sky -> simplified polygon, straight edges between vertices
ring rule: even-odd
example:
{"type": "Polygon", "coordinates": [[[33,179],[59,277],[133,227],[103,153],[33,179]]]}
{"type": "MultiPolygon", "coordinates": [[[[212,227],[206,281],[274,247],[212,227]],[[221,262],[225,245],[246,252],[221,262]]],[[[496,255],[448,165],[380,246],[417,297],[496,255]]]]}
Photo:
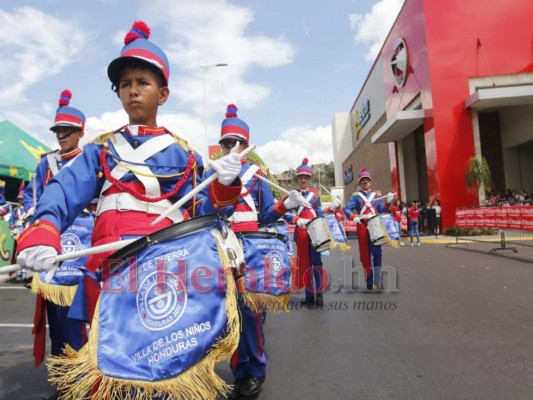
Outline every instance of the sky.
{"type": "Polygon", "coordinates": [[[225,0],[96,0],[84,2],[49,0],[2,0],[0,13],[0,121],[7,119],[52,148],[57,148],[55,137],[49,128],[53,123],[61,90],[68,89],[73,93],[70,105],[83,111],[87,118],[84,143],[102,133],[116,129],[128,122],[116,93],[111,92],[107,71],[108,64],[120,55],[124,37],[134,21],[143,20],[151,29],[150,39],[165,51],[170,62],[169,99],[159,110],[157,122],[183,138],[204,157],[206,150],[206,132],[210,146],[219,142],[221,124],[228,104],[237,104],[239,117],[250,125],[250,141],[272,172],[277,173],[297,167],[306,156],[311,164],[328,163],[333,160],[331,125],[335,112],[349,112],[398,13],[404,0],[272,0],[265,1],[225,0]],[[216,64],[229,64],[225,67],[212,67],[216,64]]]}

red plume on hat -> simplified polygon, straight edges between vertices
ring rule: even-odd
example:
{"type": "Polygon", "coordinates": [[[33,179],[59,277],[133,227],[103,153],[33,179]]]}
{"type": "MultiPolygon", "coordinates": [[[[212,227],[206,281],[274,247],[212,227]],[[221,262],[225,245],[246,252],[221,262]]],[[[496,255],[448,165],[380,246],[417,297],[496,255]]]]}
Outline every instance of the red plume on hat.
{"type": "Polygon", "coordinates": [[[124,39],[124,44],[127,45],[133,41],[137,39],[149,39],[150,34],[150,30],[148,26],[142,21],[135,21],[130,30],[126,35],[124,39]]]}
{"type": "Polygon", "coordinates": [[[297,168],[296,175],[305,175],[312,176],[311,169],[311,168],[308,164],[308,158],[304,158],[302,161],[302,164],[297,168]]]}
{"type": "Polygon", "coordinates": [[[17,198],[18,199],[23,199],[24,196],[23,196],[25,188],[25,183],[26,182],[22,181],[19,187],[19,192],[17,198]]]}
{"type": "Polygon", "coordinates": [[[60,107],[67,106],[70,104],[70,100],[72,97],[72,93],[67,89],[66,89],[61,92],[60,97],[58,102],[58,106],[60,107]]]}

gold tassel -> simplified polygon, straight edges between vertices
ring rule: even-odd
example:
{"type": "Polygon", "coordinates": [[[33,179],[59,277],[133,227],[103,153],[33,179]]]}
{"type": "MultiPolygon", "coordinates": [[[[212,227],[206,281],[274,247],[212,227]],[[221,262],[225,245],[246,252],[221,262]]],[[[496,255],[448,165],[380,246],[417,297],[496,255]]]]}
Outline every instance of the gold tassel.
{"type": "Polygon", "coordinates": [[[328,226],[327,233],[330,240],[330,248],[342,250],[340,251],[347,251],[351,250],[351,247],[346,243],[337,242],[334,240],[330,230],[329,231],[329,227],[328,226]]]}
{"type": "Polygon", "coordinates": [[[241,295],[246,306],[255,312],[260,313],[265,311],[269,311],[274,313],[289,312],[288,306],[291,293],[287,293],[277,296],[269,294],[264,293],[242,292],[241,295]]]}
{"type": "Polygon", "coordinates": [[[226,284],[226,295],[225,310],[227,318],[226,337],[219,338],[203,359],[186,371],[173,378],[154,382],[122,379],[105,376],[98,368],[97,360],[99,301],[97,305],[87,344],[78,351],[74,350],[67,345],[62,356],[51,356],[47,363],[50,376],[50,381],[56,384],[61,395],[60,399],[69,400],[75,400],[87,398],[95,386],[97,387],[90,400],[107,400],[111,399],[126,400],[150,400],[154,397],[161,396],[178,400],[195,399],[216,399],[219,395],[226,396],[230,388],[214,371],[215,365],[224,360],[229,360],[236,349],[239,341],[240,330],[237,304],[236,289],[230,264],[217,242],[218,251],[225,272],[226,284]]]}
{"type": "Polygon", "coordinates": [[[31,292],[35,294],[41,294],[45,300],[57,305],[62,306],[71,306],[78,286],[77,285],[69,286],[58,285],[52,284],[48,284],[42,281],[39,276],[39,273],[34,273],[31,285],[31,292]]]}

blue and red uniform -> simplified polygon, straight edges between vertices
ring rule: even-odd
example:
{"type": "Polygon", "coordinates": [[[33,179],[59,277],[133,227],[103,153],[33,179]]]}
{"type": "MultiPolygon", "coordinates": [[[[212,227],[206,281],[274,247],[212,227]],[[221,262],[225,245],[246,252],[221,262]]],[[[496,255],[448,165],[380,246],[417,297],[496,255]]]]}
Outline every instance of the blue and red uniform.
{"type": "MultiPolygon", "coordinates": [[[[129,126],[101,136],[92,143],[84,146],[84,151],[56,176],[51,179],[39,200],[32,224],[21,234],[18,252],[35,245],[48,245],[60,252],[59,240],[60,232],[64,231],[93,199],[98,199],[96,210],[97,217],[92,237],[93,246],[120,240],[127,237],[138,237],[147,235],[170,225],[179,218],[175,212],[154,226],[150,225],[161,213],[204,180],[203,165],[200,157],[184,141],[162,127],[129,126]]],[[[192,217],[226,211],[230,214],[241,190],[240,180],[236,179],[231,187],[223,185],[216,180],[206,189],[195,196],[181,210],[183,214],[192,217]]],[[[91,321],[100,289],[92,280],[86,278],[88,320],[91,321]]],[[[87,263],[87,269],[94,272],[111,252],[89,256],[87,263]]]]}
{"type": "MultiPolygon", "coordinates": [[[[56,304],[49,300],[45,299],[41,293],[37,292],[33,332],[34,336],[34,350],[35,366],[38,367],[44,359],[46,328],[46,321],[48,316],[49,332],[51,343],[51,354],[56,356],[61,354],[66,343],[76,350],[80,349],[87,340],[85,327],[85,323],[78,320],[74,320],[67,317],[70,307],[56,304]]],[[[23,208],[26,212],[33,208],[34,204],[42,195],[45,188],[53,177],[66,165],[82,153],[82,149],[78,148],[64,155],[58,150],[43,154],[34,174],[34,178],[24,190],[23,199],[23,208]],[[36,199],[34,199],[34,184],[36,199]]],[[[40,274],[35,273],[33,279],[38,280],[40,274]]],[[[36,286],[36,281],[32,286],[36,286]]]]}
{"type": "MultiPolygon", "coordinates": [[[[294,239],[297,245],[297,270],[293,285],[296,289],[305,288],[305,294],[306,298],[314,298],[314,293],[321,293],[326,285],[323,279],[323,265],[320,254],[315,250],[306,227],[295,226],[294,239]]],[[[306,202],[311,205],[311,209],[302,205],[297,209],[296,214],[288,213],[284,214],[284,219],[291,224],[297,224],[299,218],[310,220],[316,217],[321,217],[323,213],[321,201],[318,189],[308,187],[305,191],[299,190],[306,202]]]]}
{"type": "MultiPolygon", "coordinates": [[[[360,260],[363,266],[365,272],[367,283],[367,288],[371,289],[374,282],[374,275],[376,279],[375,283],[380,287],[381,283],[382,250],[380,245],[374,245],[371,241],[366,223],[368,219],[362,218],[357,225],[357,232],[360,260]],[[374,273],[373,275],[372,266],[374,267],[374,273]]],[[[356,218],[356,214],[353,214],[353,210],[356,210],[359,216],[370,216],[389,211],[383,204],[381,200],[375,200],[379,197],[376,192],[371,190],[365,191],[361,190],[353,195],[349,200],[344,209],[345,214],[348,219],[353,220],[356,218]]]]}
{"type": "MultiPolygon", "coordinates": [[[[272,192],[268,184],[254,176],[254,174],[263,175],[259,167],[242,159],[243,166],[239,175],[243,185],[235,211],[230,218],[233,232],[249,232],[258,231],[260,225],[265,225],[275,222],[287,211],[282,201],[275,202],[272,192]]],[[[241,314],[241,333],[238,347],[231,359],[230,366],[237,381],[242,381],[251,377],[264,378],[266,373],[266,357],[263,347],[264,338],[263,333],[263,322],[261,314],[253,311],[244,304],[242,296],[239,296],[238,301],[241,314]]]]}

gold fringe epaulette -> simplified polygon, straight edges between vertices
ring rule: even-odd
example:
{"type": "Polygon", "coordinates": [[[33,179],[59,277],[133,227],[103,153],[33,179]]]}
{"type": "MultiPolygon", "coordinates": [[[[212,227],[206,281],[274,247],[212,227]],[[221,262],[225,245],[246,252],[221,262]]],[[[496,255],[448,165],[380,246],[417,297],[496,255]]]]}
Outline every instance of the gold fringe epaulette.
{"type": "Polygon", "coordinates": [[[42,281],[39,277],[39,273],[34,273],[31,285],[31,292],[35,294],[39,294],[43,296],[44,299],[54,304],[61,306],[71,306],[78,286],[77,285],[69,286],[58,285],[52,284],[48,284],[42,281]]]}
{"type": "Polygon", "coordinates": [[[218,244],[218,251],[224,267],[226,282],[226,295],[225,310],[227,318],[226,332],[227,336],[218,339],[203,359],[182,373],[169,379],[154,381],[147,381],[129,380],[107,376],[102,373],[98,367],[97,357],[98,351],[98,331],[99,301],[96,308],[87,344],[77,351],[67,345],[62,356],[51,356],[48,360],[49,380],[57,384],[62,400],[75,400],[89,397],[92,390],[91,400],[106,400],[110,399],[125,400],[149,400],[160,396],[166,399],[197,399],[214,400],[219,396],[226,397],[231,387],[214,372],[215,365],[222,361],[229,360],[236,349],[239,341],[240,330],[235,282],[229,261],[223,254],[223,250],[218,244]]]}
{"type": "Polygon", "coordinates": [[[106,143],[110,140],[114,143],[115,143],[114,136],[116,133],[120,131],[121,130],[116,130],[118,131],[112,131],[104,133],[96,137],[92,140],[89,142],[100,145],[104,145],[106,143]]]}

